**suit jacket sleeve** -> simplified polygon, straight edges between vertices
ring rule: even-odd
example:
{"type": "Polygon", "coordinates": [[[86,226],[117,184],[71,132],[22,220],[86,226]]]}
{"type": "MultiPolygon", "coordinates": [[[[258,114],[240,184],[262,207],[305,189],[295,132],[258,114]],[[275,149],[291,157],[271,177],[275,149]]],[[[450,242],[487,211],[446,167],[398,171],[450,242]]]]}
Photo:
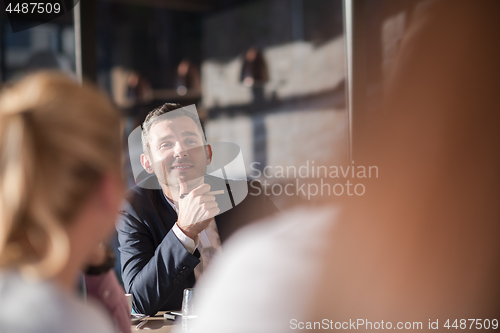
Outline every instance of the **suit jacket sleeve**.
{"type": "Polygon", "coordinates": [[[166,229],[164,225],[151,226],[147,221],[141,221],[133,209],[129,206],[120,212],[117,228],[120,247],[123,279],[126,291],[133,295],[133,307],[136,312],[153,315],[175,294],[178,289],[194,284],[194,278],[193,270],[200,260],[194,255],[188,252],[177,238],[171,229],[166,229]],[[159,228],[164,230],[154,230],[159,228]],[[192,281],[185,281],[191,279],[192,281]]]}

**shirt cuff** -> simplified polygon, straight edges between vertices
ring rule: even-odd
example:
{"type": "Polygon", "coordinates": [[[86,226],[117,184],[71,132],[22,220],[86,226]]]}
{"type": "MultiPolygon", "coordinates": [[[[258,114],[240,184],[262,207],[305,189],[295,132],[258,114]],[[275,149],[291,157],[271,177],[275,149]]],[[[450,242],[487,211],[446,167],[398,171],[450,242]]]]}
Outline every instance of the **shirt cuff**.
{"type": "Polygon", "coordinates": [[[176,236],[182,244],[186,249],[186,250],[192,254],[193,254],[195,250],[198,245],[198,236],[196,236],[194,240],[184,234],[184,232],[180,229],[176,223],[173,225],[172,230],[176,236]]]}

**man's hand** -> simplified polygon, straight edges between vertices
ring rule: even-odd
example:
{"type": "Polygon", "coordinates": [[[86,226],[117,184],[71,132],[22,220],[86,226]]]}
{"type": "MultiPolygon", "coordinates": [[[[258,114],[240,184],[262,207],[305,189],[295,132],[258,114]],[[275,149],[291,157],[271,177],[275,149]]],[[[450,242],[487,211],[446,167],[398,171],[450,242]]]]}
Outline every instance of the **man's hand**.
{"type": "MultiPolygon", "coordinates": [[[[193,239],[203,230],[207,227],[214,216],[218,214],[220,210],[213,194],[208,194],[211,185],[203,184],[193,190],[183,198],[179,198],[179,213],[177,223],[178,227],[189,237],[193,239]]],[[[179,179],[179,196],[181,196],[187,192],[187,184],[181,179],[179,179]]]]}

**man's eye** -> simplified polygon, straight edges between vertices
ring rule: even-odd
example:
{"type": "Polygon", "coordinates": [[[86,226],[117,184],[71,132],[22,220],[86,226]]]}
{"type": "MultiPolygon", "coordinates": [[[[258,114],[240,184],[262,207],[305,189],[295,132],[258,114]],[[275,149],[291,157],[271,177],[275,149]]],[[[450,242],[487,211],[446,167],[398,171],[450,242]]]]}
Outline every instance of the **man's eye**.
{"type": "Polygon", "coordinates": [[[186,140],[186,143],[189,144],[196,144],[197,142],[197,141],[193,139],[190,139],[186,140]]]}
{"type": "Polygon", "coordinates": [[[161,149],[164,148],[169,148],[173,145],[170,143],[165,143],[161,144],[159,148],[161,149]]]}

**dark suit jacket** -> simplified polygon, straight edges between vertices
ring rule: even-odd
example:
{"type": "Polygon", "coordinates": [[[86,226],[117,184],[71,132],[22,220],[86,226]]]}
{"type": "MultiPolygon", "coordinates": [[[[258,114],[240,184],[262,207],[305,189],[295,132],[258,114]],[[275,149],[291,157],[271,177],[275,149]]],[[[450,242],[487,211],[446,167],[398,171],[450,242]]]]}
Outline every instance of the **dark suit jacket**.
{"type": "MultiPolygon", "coordinates": [[[[145,189],[144,182],[157,182],[156,177],[151,177],[131,189],[128,193],[126,202],[120,211],[117,228],[122,269],[122,275],[126,291],[133,295],[133,307],[136,312],[152,315],[161,310],[172,310],[181,308],[183,289],[193,287],[195,282],[194,268],[200,262],[198,250],[193,254],[189,253],[175,235],[171,229],[177,220],[177,215],[173,208],[169,205],[160,189],[145,189]]],[[[235,194],[234,202],[239,203],[233,209],[225,210],[232,206],[228,195],[215,196],[223,213],[215,217],[222,245],[234,231],[252,222],[277,212],[276,206],[265,196],[250,192],[246,197],[242,196],[238,197],[236,189],[247,185],[245,181],[230,181],[229,186],[233,189],[231,193],[235,194]]],[[[205,182],[211,185],[211,191],[223,189],[227,190],[225,183],[222,179],[206,175],[205,182]]]]}

